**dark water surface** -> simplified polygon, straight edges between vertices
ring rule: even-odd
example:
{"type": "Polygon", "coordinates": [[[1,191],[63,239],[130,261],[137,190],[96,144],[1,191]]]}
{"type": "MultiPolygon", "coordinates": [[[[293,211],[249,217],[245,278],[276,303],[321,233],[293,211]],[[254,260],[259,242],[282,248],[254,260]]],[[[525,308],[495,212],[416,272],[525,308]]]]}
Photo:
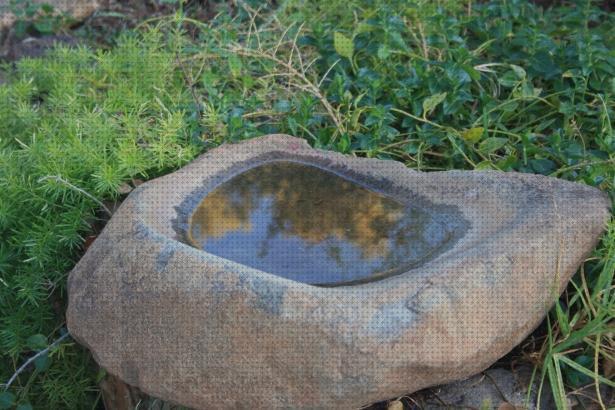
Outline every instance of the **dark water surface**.
{"type": "Polygon", "coordinates": [[[191,245],[227,259],[273,274],[304,283],[332,286],[366,282],[401,273],[426,261],[449,240],[450,233],[442,223],[433,219],[425,210],[412,205],[408,206],[338,175],[314,166],[286,161],[276,161],[255,167],[232,178],[209,193],[197,207],[191,218],[189,230],[189,240],[191,245]]]}

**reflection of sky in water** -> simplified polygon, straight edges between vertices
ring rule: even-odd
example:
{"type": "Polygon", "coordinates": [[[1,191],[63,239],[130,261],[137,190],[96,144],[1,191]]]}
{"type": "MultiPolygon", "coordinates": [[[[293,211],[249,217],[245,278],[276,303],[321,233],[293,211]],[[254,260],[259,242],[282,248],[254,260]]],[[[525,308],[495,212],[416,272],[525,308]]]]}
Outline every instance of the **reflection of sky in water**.
{"type": "Polygon", "coordinates": [[[421,263],[448,240],[449,231],[420,209],[404,207],[399,203],[334,174],[315,167],[292,163],[275,163],[255,168],[237,176],[217,188],[205,198],[192,217],[191,234],[193,244],[208,252],[260,270],[301,282],[316,284],[329,284],[355,281],[377,276],[387,276],[399,273],[421,263]]]}

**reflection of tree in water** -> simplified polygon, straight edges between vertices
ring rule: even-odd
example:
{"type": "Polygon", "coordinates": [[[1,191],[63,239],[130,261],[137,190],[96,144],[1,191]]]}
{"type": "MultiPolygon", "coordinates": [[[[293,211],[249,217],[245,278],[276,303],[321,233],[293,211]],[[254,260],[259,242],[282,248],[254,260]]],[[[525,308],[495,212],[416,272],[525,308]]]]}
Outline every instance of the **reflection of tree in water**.
{"type": "MultiPolygon", "coordinates": [[[[265,200],[270,202],[271,219],[267,230],[269,239],[279,234],[298,237],[311,245],[331,241],[327,253],[332,259],[341,262],[340,250],[334,240],[347,241],[359,248],[363,258],[386,257],[385,265],[394,265],[423,254],[430,247],[423,238],[426,223],[429,219],[424,213],[414,209],[408,209],[398,202],[366,189],[350,181],[314,167],[290,162],[273,162],[250,170],[231,179],[206,196],[193,215],[191,229],[194,243],[201,244],[209,237],[217,238],[234,231],[249,231],[253,228],[250,216],[265,200]]],[[[260,253],[267,250],[267,243],[262,243],[260,253]]]]}

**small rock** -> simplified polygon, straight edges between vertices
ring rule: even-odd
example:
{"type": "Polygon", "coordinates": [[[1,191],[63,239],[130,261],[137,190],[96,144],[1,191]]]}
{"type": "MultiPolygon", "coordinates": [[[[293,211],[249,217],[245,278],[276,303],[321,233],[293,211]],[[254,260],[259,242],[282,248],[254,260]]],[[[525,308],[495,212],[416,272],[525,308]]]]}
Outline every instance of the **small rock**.
{"type": "Polygon", "coordinates": [[[404,407],[402,402],[398,400],[390,401],[387,407],[387,410],[404,410],[404,407]]]}
{"type": "Polygon", "coordinates": [[[118,191],[122,195],[130,193],[134,188],[127,183],[123,183],[119,186],[118,191]]]}

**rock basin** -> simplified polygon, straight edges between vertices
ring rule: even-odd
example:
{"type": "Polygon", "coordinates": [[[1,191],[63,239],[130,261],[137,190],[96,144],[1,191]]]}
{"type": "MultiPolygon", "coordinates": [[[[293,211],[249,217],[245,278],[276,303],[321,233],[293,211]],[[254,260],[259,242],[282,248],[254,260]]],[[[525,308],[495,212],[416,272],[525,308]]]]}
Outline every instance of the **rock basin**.
{"type": "Polygon", "coordinates": [[[73,336],[91,350],[98,363],[120,378],[154,396],[196,408],[353,408],[466,377],[481,371],[508,352],[539,324],[576,269],[596,244],[609,216],[609,200],[597,189],[547,177],[514,173],[457,171],[426,173],[411,171],[398,162],[358,158],[311,149],[305,141],[284,135],[272,135],[214,149],[178,171],[140,186],[129,196],[69,276],[67,324],[73,336]]]}
{"type": "Polygon", "coordinates": [[[270,273],[296,281],[323,286],[338,286],[366,283],[402,273],[427,262],[451,247],[465,233],[468,224],[457,209],[452,207],[435,207],[424,199],[409,192],[396,192],[394,196],[387,196],[365,185],[318,167],[297,162],[273,160],[240,173],[206,194],[188,220],[188,230],[179,232],[189,244],[212,254],[270,273]]]}

